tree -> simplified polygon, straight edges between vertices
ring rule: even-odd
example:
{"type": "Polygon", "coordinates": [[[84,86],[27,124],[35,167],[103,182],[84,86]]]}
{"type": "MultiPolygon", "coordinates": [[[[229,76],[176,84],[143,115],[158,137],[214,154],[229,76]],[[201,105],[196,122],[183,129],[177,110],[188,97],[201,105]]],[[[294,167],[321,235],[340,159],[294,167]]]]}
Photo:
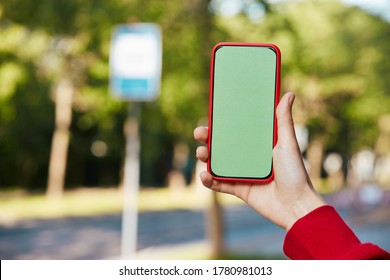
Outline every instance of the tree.
{"type": "MultiPolygon", "coordinates": [[[[71,123],[71,104],[76,111],[93,112],[92,104],[98,109],[104,107],[99,113],[95,111],[85,118],[96,121],[92,115],[98,115],[102,118],[110,116],[109,111],[118,110],[118,105],[107,97],[106,90],[108,72],[105,68],[108,60],[108,51],[101,50],[107,43],[106,36],[110,33],[110,28],[117,18],[110,22],[111,17],[105,17],[101,7],[104,3],[85,1],[44,1],[36,4],[30,1],[8,1],[3,4],[2,31],[12,35],[16,28],[23,29],[26,35],[13,45],[20,43],[15,49],[22,49],[21,53],[13,52],[15,59],[20,62],[20,67],[24,72],[24,83],[30,83],[36,80],[51,86],[54,97],[69,97],[67,101],[58,103],[64,103],[63,110],[57,110],[57,132],[53,139],[60,139],[59,151],[63,151],[60,155],[52,158],[59,160],[61,174],[55,185],[59,185],[61,193],[67,149],[67,143],[69,136],[69,127],[71,123]],[[27,47],[26,41],[39,41],[40,36],[46,39],[40,46],[39,52],[27,47]],[[85,10],[91,8],[93,16],[89,18],[85,14],[85,10]],[[39,78],[35,80],[35,73],[39,74],[39,78]],[[23,55],[29,59],[27,62],[23,59],[23,55]],[[27,63],[31,63],[31,67],[27,67],[27,63]],[[92,84],[85,85],[92,80],[92,84]],[[74,22],[68,19],[75,18],[74,22]],[[97,28],[105,26],[101,30],[97,28]]],[[[48,100],[49,86],[40,88],[34,87],[30,88],[31,95],[44,97],[48,100]]],[[[48,156],[47,148],[51,144],[43,144],[48,141],[42,141],[34,152],[48,156]]],[[[114,10],[115,4],[106,8],[116,15],[124,15],[123,9],[114,10]]],[[[78,125],[83,129],[88,129],[87,121],[83,120],[78,125]]],[[[36,112],[47,112],[44,107],[45,103],[41,103],[41,108],[36,107],[36,112]]],[[[26,117],[21,110],[19,117],[26,122],[26,117]]],[[[52,120],[50,113],[45,116],[45,122],[52,120]]],[[[11,55],[3,54],[3,59],[8,61],[11,55]]],[[[24,156],[26,160],[34,161],[34,157],[24,156]]],[[[36,133],[31,133],[33,139],[37,139],[36,133]]],[[[10,103],[4,104],[4,108],[10,107],[10,103]]],[[[27,137],[21,132],[19,137],[24,138],[27,137]]],[[[32,184],[28,180],[23,183],[27,185],[32,184]]],[[[47,177],[40,172],[39,177],[47,177]]],[[[30,104],[26,99],[24,104],[30,104]]],[[[14,154],[21,154],[14,150],[14,154]]],[[[9,53],[13,51],[11,46],[9,53]]],[[[10,93],[15,95],[16,91],[10,93]]],[[[26,93],[20,91],[21,95],[26,93]]]]}
{"type": "Polygon", "coordinates": [[[310,141],[306,156],[310,162],[311,177],[317,182],[321,174],[322,157],[327,150],[337,152],[347,158],[354,152],[365,146],[373,146],[378,135],[377,121],[379,116],[389,111],[388,80],[383,78],[389,70],[390,60],[388,56],[390,41],[390,27],[388,23],[355,7],[347,7],[337,1],[300,1],[293,3],[282,3],[275,6],[272,13],[268,13],[260,22],[252,22],[241,16],[228,20],[220,19],[220,23],[236,40],[251,41],[270,41],[279,45],[282,51],[282,90],[295,91],[298,95],[294,113],[296,122],[306,125],[309,129],[310,141]]]}
{"type": "Polygon", "coordinates": [[[0,11],[0,19],[2,23],[0,27],[0,120],[0,133],[1,137],[0,154],[0,165],[2,176],[0,176],[0,185],[24,185],[28,186],[41,183],[35,174],[44,174],[47,167],[48,152],[41,147],[49,145],[48,137],[52,129],[52,122],[46,117],[54,112],[47,95],[41,93],[48,90],[49,85],[42,75],[39,68],[37,70],[35,62],[41,57],[50,41],[50,37],[39,31],[33,31],[19,24],[5,21],[0,11]]]}
{"type": "MultiPolygon", "coordinates": [[[[21,54],[17,53],[10,55],[16,43],[22,45],[26,40],[19,40],[4,53],[0,54],[3,61],[18,61],[21,74],[15,74],[15,83],[27,83],[36,80],[34,74],[39,72],[39,81],[45,85],[36,90],[45,101],[34,110],[46,112],[45,123],[53,122],[47,128],[49,132],[53,129],[54,116],[50,98],[55,100],[59,95],[54,92],[65,92],[64,96],[71,97],[64,104],[68,115],[62,121],[58,118],[65,115],[57,113],[57,122],[58,134],[63,135],[62,155],[53,158],[61,158],[64,166],[66,153],[71,164],[67,164],[66,180],[67,184],[81,185],[111,183],[119,180],[119,176],[105,175],[115,169],[119,169],[123,155],[123,123],[127,113],[127,105],[111,98],[108,92],[108,60],[111,32],[115,24],[133,21],[155,22],[161,25],[164,34],[163,79],[160,99],[153,103],[143,104],[142,117],[142,147],[142,181],[146,184],[153,185],[164,184],[166,174],[171,167],[172,155],[176,143],[185,143],[194,148],[195,144],[192,138],[192,130],[198,120],[207,115],[208,89],[208,73],[209,53],[213,42],[211,17],[208,11],[208,1],[203,0],[162,2],[133,0],[121,1],[91,1],[83,0],[61,1],[42,1],[38,2],[11,0],[2,4],[2,30],[11,34],[16,26],[26,30],[30,37],[37,33],[46,38],[38,53],[29,56],[30,67],[20,58],[21,54]],[[98,157],[90,153],[91,149],[95,142],[107,145],[107,154],[98,157]]],[[[48,157],[48,140],[45,134],[45,145],[41,145],[32,152],[41,154],[42,158],[48,157]]],[[[41,170],[35,177],[39,177],[39,185],[45,176],[41,170]]],[[[44,169],[49,164],[43,159],[38,169],[44,169]]],[[[1,107],[6,111],[12,104],[8,102],[1,107]]],[[[15,87],[10,87],[9,96],[15,94],[15,87]]],[[[34,162],[34,156],[24,158],[34,162]]],[[[26,120],[22,112],[19,119],[26,120]]],[[[9,71],[4,69],[4,73],[19,73],[9,71]]],[[[19,154],[14,149],[12,153],[19,154]]],[[[29,185],[31,181],[23,183],[29,185]]],[[[24,49],[25,54],[30,52],[24,49]]]]}

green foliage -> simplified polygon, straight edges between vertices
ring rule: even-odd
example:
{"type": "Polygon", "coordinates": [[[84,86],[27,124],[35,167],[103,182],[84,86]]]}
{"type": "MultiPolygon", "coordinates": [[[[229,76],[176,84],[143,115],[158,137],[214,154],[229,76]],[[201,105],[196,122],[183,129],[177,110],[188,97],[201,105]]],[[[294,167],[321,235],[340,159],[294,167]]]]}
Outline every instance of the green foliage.
{"type": "Polygon", "coordinates": [[[347,155],[365,146],[374,146],[378,133],[377,121],[379,116],[389,112],[390,108],[387,77],[390,69],[389,45],[390,35],[390,25],[379,18],[368,14],[357,8],[344,6],[338,1],[318,1],[299,1],[278,5],[258,23],[253,23],[241,16],[228,20],[220,18],[218,24],[226,29],[235,40],[246,41],[269,41],[279,45],[282,51],[282,91],[295,91],[298,95],[295,113],[297,122],[308,125],[311,137],[320,137],[325,139],[327,149],[336,151],[347,155]]]}
{"type": "Polygon", "coordinates": [[[60,0],[54,1],[8,0],[0,4],[0,171],[0,185],[45,186],[54,118],[54,109],[51,92],[60,77],[68,74],[78,89],[74,100],[67,177],[67,185],[116,185],[120,180],[124,151],[123,124],[128,113],[128,104],[111,97],[108,91],[108,64],[111,32],[116,24],[139,21],[159,23],[163,31],[163,70],[161,92],[157,101],[143,104],[141,117],[142,153],[142,183],[146,185],[164,185],[166,174],[172,167],[172,155],[175,144],[185,142],[193,151],[196,144],[192,137],[192,131],[201,119],[207,118],[208,101],[209,59],[212,46],[219,41],[268,41],[279,45],[282,51],[282,90],[295,91],[298,95],[294,113],[296,122],[307,124],[311,136],[325,138],[325,148],[348,155],[364,146],[374,146],[379,132],[377,122],[380,116],[389,112],[390,64],[390,24],[357,8],[346,7],[337,1],[296,1],[276,4],[265,2],[265,14],[260,21],[251,21],[243,12],[229,19],[210,13],[208,0],[169,1],[147,0],[60,0]],[[91,151],[95,143],[105,143],[107,150],[98,156],[91,151]]]}
{"type": "Polygon", "coordinates": [[[78,90],[74,99],[69,156],[66,181],[68,185],[119,184],[124,152],[123,126],[128,110],[128,105],[111,97],[108,91],[108,63],[111,33],[115,24],[138,21],[158,23],[163,30],[163,79],[160,97],[156,102],[143,105],[141,121],[142,125],[142,183],[155,185],[165,183],[165,177],[170,169],[173,147],[176,142],[186,142],[194,147],[192,131],[199,119],[207,115],[208,77],[208,56],[212,43],[209,37],[211,26],[208,2],[204,0],[184,1],[143,1],[139,0],[91,1],[87,0],[31,1],[10,0],[0,5],[0,30],[2,39],[0,43],[0,112],[1,116],[0,133],[3,140],[0,149],[0,164],[10,176],[0,179],[0,185],[19,184],[45,186],[50,144],[54,121],[51,88],[61,76],[69,75],[78,90]],[[90,149],[98,141],[107,144],[107,153],[97,157],[90,149]],[[27,166],[23,173],[21,166],[27,166]],[[17,178],[24,178],[21,183],[17,178]]]}

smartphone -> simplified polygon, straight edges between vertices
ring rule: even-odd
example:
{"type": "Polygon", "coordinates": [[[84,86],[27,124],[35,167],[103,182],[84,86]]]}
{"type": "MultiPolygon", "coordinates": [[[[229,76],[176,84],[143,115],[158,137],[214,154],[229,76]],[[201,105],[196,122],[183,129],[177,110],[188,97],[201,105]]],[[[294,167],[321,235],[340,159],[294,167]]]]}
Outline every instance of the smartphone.
{"type": "Polygon", "coordinates": [[[279,48],[272,44],[223,42],[216,45],[212,51],[210,79],[209,136],[208,141],[209,157],[207,168],[215,180],[235,182],[264,183],[270,182],[273,178],[272,157],[272,151],[277,141],[277,128],[275,116],[276,107],[279,101],[280,79],[280,66],[281,56],[279,48]]]}

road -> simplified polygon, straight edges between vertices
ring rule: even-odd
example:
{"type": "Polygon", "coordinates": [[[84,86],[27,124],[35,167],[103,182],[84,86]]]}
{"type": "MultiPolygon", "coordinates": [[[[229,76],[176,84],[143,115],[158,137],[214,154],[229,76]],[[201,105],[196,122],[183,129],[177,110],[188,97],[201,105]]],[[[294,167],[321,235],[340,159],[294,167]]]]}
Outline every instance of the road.
{"type": "MultiPolygon", "coordinates": [[[[0,224],[0,259],[114,259],[120,257],[121,223],[121,214],[95,217],[88,217],[66,218],[50,220],[31,220],[23,221],[13,224],[0,224]]],[[[206,239],[205,229],[206,221],[204,211],[174,210],[175,211],[151,212],[145,212],[139,214],[138,247],[139,252],[152,252],[161,248],[167,250],[190,244],[204,244],[206,239]]],[[[272,258],[283,256],[282,250],[284,231],[258,215],[246,205],[238,205],[224,208],[225,240],[227,249],[237,254],[259,255],[272,258]]],[[[369,241],[377,244],[383,248],[390,251],[390,204],[385,207],[341,207],[337,209],[362,241],[369,241]]]]}

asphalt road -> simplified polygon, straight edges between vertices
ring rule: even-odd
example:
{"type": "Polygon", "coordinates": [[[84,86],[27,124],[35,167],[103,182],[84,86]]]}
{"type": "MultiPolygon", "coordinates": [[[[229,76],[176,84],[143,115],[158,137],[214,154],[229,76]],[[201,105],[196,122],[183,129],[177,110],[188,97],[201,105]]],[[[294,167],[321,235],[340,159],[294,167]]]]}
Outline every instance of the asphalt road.
{"type": "MultiPolygon", "coordinates": [[[[9,225],[0,224],[0,259],[106,259],[117,258],[120,254],[121,226],[121,214],[105,216],[93,217],[66,218],[50,220],[28,220],[9,225]]],[[[175,210],[176,211],[152,212],[139,213],[138,241],[138,251],[142,251],[162,247],[167,248],[206,241],[205,227],[206,223],[205,213],[201,211],[175,210]]],[[[283,255],[282,248],[284,235],[284,231],[258,215],[251,209],[244,205],[224,208],[225,240],[227,250],[241,254],[258,255],[274,257],[283,255]]],[[[390,204],[379,207],[360,207],[342,205],[337,209],[362,241],[373,242],[385,249],[390,251],[390,204]]]]}

